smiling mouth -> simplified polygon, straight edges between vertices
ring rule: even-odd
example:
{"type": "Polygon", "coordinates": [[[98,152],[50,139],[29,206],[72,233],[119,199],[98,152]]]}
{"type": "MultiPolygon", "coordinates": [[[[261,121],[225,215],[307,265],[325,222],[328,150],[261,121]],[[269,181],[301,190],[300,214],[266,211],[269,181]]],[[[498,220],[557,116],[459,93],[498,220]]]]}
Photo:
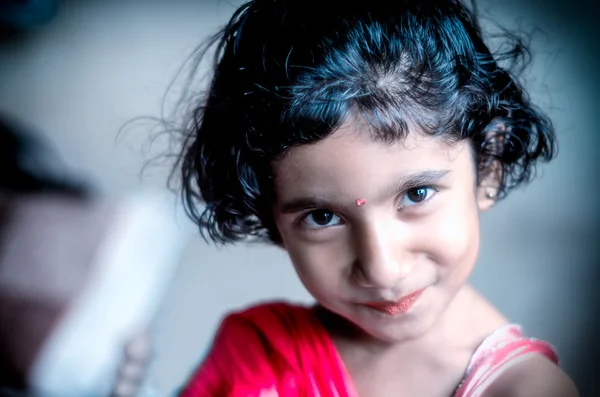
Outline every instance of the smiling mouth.
{"type": "Polygon", "coordinates": [[[363,304],[365,306],[390,316],[395,316],[404,314],[409,311],[415,302],[422,294],[425,288],[423,288],[401,298],[397,301],[371,302],[363,304]]]}

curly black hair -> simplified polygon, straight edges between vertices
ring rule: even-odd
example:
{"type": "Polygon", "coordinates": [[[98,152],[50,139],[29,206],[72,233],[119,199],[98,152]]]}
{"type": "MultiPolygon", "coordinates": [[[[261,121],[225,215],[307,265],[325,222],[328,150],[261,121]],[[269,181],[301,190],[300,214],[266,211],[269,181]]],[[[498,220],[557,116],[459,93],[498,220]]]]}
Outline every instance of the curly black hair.
{"type": "Polygon", "coordinates": [[[328,0],[326,7],[318,0],[253,0],[241,6],[223,29],[209,39],[198,53],[198,64],[210,48],[215,48],[213,74],[206,96],[193,101],[193,110],[184,127],[185,141],[176,167],[182,178],[181,194],[188,214],[199,226],[203,237],[224,244],[251,237],[281,243],[272,212],[276,197],[273,187],[273,163],[292,147],[313,143],[328,137],[352,114],[358,114],[368,122],[373,139],[394,142],[406,136],[409,125],[452,142],[468,139],[472,144],[480,180],[493,163],[501,170],[497,199],[503,199],[509,191],[532,178],[538,160],[549,161],[557,154],[553,126],[548,117],[532,105],[515,72],[524,68],[530,61],[530,54],[523,38],[504,29],[505,47],[493,53],[484,42],[475,11],[457,0],[380,0],[356,1],[328,0]]]}

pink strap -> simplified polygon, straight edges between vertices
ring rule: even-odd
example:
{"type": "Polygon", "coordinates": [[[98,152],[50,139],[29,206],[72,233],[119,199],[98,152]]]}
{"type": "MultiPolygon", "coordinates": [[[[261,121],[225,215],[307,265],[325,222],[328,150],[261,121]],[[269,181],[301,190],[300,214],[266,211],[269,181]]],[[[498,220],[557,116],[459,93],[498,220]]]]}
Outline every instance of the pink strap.
{"type": "Polygon", "coordinates": [[[497,330],[481,344],[474,354],[468,367],[465,378],[455,393],[455,397],[479,397],[500,373],[531,354],[542,354],[558,365],[558,358],[556,352],[550,344],[540,340],[523,336],[520,327],[514,324],[510,324],[497,330]]]}

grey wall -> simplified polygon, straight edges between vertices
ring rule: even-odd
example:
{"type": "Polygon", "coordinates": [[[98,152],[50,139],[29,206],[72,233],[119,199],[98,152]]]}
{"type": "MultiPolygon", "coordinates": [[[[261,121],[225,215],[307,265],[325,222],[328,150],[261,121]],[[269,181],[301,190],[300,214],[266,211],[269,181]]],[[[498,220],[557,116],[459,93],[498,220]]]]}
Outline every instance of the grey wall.
{"type": "MultiPolygon", "coordinates": [[[[536,58],[528,79],[533,98],[549,111],[556,125],[560,144],[560,156],[553,164],[541,168],[542,175],[534,184],[517,192],[483,217],[483,241],[480,261],[472,277],[474,284],[515,321],[522,323],[529,333],[552,341],[562,355],[564,367],[587,395],[600,395],[600,383],[593,377],[598,371],[598,344],[594,342],[600,304],[596,284],[598,278],[598,167],[594,158],[600,142],[596,125],[599,62],[591,34],[598,33],[593,16],[599,14],[581,2],[505,1],[492,7],[490,0],[483,3],[481,9],[495,13],[504,24],[530,27],[534,22],[546,32],[535,36],[534,47],[536,58]]],[[[140,169],[152,155],[163,151],[167,141],[159,139],[148,153],[143,150],[149,130],[139,125],[116,137],[123,124],[134,117],[159,114],[163,94],[185,58],[204,36],[225,22],[240,1],[209,0],[201,1],[111,1],[66,1],[52,24],[33,33],[0,42],[0,110],[27,121],[50,141],[71,169],[90,178],[90,182],[106,193],[122,193],[143,188],[163,188],[168,169],[151,166],[141,178],[140,169]]],[[[149,384],[162,396],[174,391],[205,351],[217,321],[225,310],[260,299],[283,297],[304,302],[310,299],[294,275],[283,250],[261,246],[228,248],[220,251],[198,240],[189,246],[155,325],[156,353],[149,384]]]]}

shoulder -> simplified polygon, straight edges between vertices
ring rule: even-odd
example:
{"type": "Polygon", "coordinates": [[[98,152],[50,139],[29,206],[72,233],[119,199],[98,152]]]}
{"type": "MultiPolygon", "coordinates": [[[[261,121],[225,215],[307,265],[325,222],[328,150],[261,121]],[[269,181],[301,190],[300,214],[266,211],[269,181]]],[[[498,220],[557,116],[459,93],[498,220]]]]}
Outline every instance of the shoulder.
{"type": "Polygon", "coordinates": [[[579,396],[576,386],[566,373],[561,370],[557,365],[542,354],[531,354],[508,368],[499,375],[484,393],[482,397],[532,397],[536,396],[555,397],[577,397],[579,396]]]}
{"type": "Polygon", "coordinates": [[[230,311],[221,318],[215,337],[217,339],[238,339],[229,337],[233,334],[252,334],[266,332],[268,333],[279,325],[289,323],[292,321],[302,321],[308,318],[312,313],[310,307],[279,301],[268,301],[248,306],[230,311]]]}
{"type": "Polygon", "coordinates": [[[275,353],[279,355],[288,355],[293,350],[293,346],[309,340],[314,342],[323,338],[322,332],[315,326],[316,318],[312,307],[278,301],[273,301],[252,305],[239,310],[233,311],[224,316],[215,335],[212,346],[213,351],[228,351],[245,352],[250,351],[254,356],[260,352],[269,356],[275,353]]]}
{"type": "Polygon", "coordinates": [[[310,311],[307,307],[280,302],[269,302],[255,305],[231,312],[224,316],[213,339],[208,353],[192,374],[180,396],[230,395],[234,396],[251,395],[247,391],[271,386],[276,383],[282,363],[290,362],[294,352],[294,341],[286,327],[288,323],[302,321],[310,311]]]}

